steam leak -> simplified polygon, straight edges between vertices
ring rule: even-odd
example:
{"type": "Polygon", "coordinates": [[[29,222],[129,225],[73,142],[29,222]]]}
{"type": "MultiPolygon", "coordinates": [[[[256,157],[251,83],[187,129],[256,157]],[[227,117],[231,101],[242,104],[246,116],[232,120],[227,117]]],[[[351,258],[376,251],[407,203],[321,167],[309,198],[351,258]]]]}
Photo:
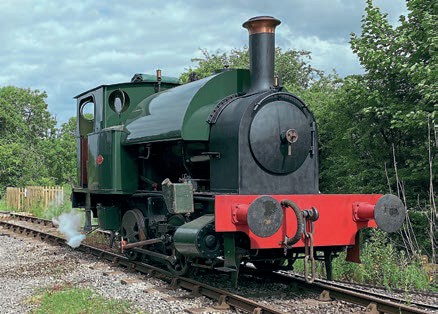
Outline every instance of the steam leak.
{"type": "Polygon", "coordinates": [[[67,244],[73,248],[76,248],[80,246],[81,242],[85,239],[85,235],[80,233],[82,218],[82,214],[77,212],[73,208],[70,212],[61,214],[59,217],[51,219],[54,224],[58,229],[67,239],[67,244]]]}

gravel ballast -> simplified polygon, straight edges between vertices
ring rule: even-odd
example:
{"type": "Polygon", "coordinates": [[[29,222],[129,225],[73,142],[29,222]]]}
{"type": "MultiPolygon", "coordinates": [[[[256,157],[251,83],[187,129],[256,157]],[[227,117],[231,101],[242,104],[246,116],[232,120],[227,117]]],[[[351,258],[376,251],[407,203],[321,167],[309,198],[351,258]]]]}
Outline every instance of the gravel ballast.
{"type": "Polygon", "coordinates": [[[61,286],[88,288],[104,297],[114,299],[122,299],[131,303],[135,309],[147,313],[180,313],[186,310],[191,309],[200,313],[212,313],[214,309],[208,309],[213,305],[212,301],[204,297],[191,297],[190,293],[180,289],[170,290],[165,282],[136,273],[128,273],[119,268],[112,267],[109,263],[100,261],[96,258],[66,247],[44,243],[38,240],[21,236],[10,235],[0,228],[0,282],[0,313],[28,313],[37,306],[30,298],[46,289],[61,286]]]}

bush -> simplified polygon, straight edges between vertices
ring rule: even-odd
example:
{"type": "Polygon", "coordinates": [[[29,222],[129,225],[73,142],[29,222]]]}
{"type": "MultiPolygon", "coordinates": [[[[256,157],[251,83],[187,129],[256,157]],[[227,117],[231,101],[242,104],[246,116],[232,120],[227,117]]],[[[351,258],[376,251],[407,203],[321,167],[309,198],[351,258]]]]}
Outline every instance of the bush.
{"type": "Polygon", "coordinates": [[[425,290],[432,289],[432,285],[429,281],[428,275],[419,257],[408,258],[404,251],[397,251],[392,244],[388,242],[388,235],[381,230],[375,229],[370,230],[371,237],[364,244],[361,254],[362,264],[354,264],[345,261],[345,253],[342,253],[339,258],[335,259],[333,263],[333,278],[341,280],[352,280],[356,282],[365,283],[384,286],[389,289],[394,288],[409,290],[425,290]]]}
{"type": "MultiPolygon", "coordinates": [[[[436,284],[429,281],[428,273],[424,264],[419,257],[409,258],[404,251],[398,251],[389,241],[388,234],[378,229],[370,229],[363,233],[367,234],[366,241],[361,246],[361,264],[354,263],[346,261],[346,252],[342,252],[339,256],[333,260],[333,279],[350,281],[359,283],[363,283],[386,287],[387,289],[420,290],[437,290],[436,284]]],[[[323,261],[319,261],[316,267],[317,277],[324,278],[326,277],[323,261]]],[[[294,270],[303,274],[303,260],[299,259],[294,264],[294,270]]]]}

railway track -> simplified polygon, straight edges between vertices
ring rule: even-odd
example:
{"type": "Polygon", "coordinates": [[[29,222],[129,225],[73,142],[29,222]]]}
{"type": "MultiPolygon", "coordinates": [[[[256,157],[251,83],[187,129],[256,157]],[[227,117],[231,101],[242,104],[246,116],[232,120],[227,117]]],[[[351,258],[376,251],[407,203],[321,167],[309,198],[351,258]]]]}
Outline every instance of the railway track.
{"type": "MultiPolygon", "coordinates": [[[[307,283],[304,276],[294,273],[283,271],[278,271],[266,272],[260,275],[255,268],[245,269],[250,274],[257,276],[269,276],[270,279],[288,284],[294,284],[307,290],[319,293],[319,300],[324,301],[341,300],[366,307],[366,313],[429,313],[431,312],[438,313],[438,305],[430,304],[426,304],[421,302],[409,301],[386,294],[370,291],[366,291],[362,289],[334,281],[330,281],[317,279],[311,284],[307,283]]],[[[438,295],[427,294],[429,296],[438,297],[438,295]]]]}
{"type": "Polygon", "coordinates": [[[427,297],[431,297],[438,298],[438,293],[424,291],[418,290],[406,290],[394,288],[389,289],[383,286],[377,286],[369,284],[359,283],[348,281],[344,281],[338,280],[334,281],[330,281],[318,279],[317,281],[326,282],[333,282],[337,284],[342,287],[343,286],[347,285],[348,286],[354,286],[363,288],[368,289],[375,289],[385,291],[398,293],[403,294],[408,294],[413,295],[411,294],[419,295],[427,297]]]}
{"type": "MultiPolygon", "coordinates": [[[[129,269],[165,280],[175,288],[179,287],[190,291],[196,296],[204,296],[216,301],[218,309],[225,309],[232,307],[250,313],[284,313],[271,307],[243,297],[229,291],[211,286],[186,277],[176,277],[169,272],[155,266],[139,262],[130,261],[122,255],[89,245],[83,244],[77,249],[93,255],[129,269]]],[[[408,305],[405,300],[373,292],[364,291],[359,288],[347,287],[343,284],[321,280],[317,280],[312,284],[308,284],[302,276],[283,272],[273,272],[268,275],[283,283],[297,285],[307,290],[320,293],[320,301],[329,301],[337,299],[367,307],[367,313],[428,313],[432,311],[438,311],[438,306],[412,302],[408,305]]],[[[30,227],[18,225],[3,218],[0,222],[0,226],[18,233],[65,245],[65,238],[30,227]]],[[[31,222],[33,224],[52,226],[52,221],[45,219],[27,216],[22,214],[10,213],[8,219],[31,222]]],[[[256,276],[260,275],[254,270],[250,270],[256,276]]]]}
{"type": "Polygon", "coordinates": [[[46,226],[53,226],[53,222],[52,221],[47,219],[41,218],[36,217],[23,214],[11,212],[3,212],[3,214],[7,214],[9,218],[15,219],[21,221],[26,221],[31,222],[35,224],[38,224],[46,226]]]}
{"type": "Polygon", "coordinates": [[[351,286],[347,287],[339,283],[322,280],[316,280],[311,284],[307,283],[304,276],[282,272],[274,272],[273,276],[286,282],[297,282],[299,285],[316,292],[320,292],[320,300],[326,301],[330,301],[334,299],[338,299],[367,307],[367,313],[371,312],[382,313],[426,313],[438,311],[438,306],[411,301],[409,303],[402,299],[385,294],[383,294],[371,291],[366,291],[351,286]]]}
{"type": "MultiPolygon", "coordinates": [[[[114,265],[122,266],[132,271],[136,271],[151,276],[157,277],[170,283],[171,287],[175,288],[179,287],[190,291],[196,296],[204,296],[217,302],[214,308],[221,309],[227,309],[231,307],[238,309],[245,312],[252,313],[285,314],[284,312],[275,309],[268,306],[240,296],[226,290],[220,289],[189,278],[173,276],[170,272],[154,266],[139,262],[130,261],[124,256],[88,245],[82,244],[76,249],[88,254],[92,254],[102,259],[108,260],[114,265]]],[[[61,245],[65,244],[65,239],[61,237],[39,230],[26,226],[18,225],[8,221],[0,220],[0,226],[17,233],[23,234],[46,241],[53,242],[61,245]]],[[[35,218],[29,218],[21,216],[21,220],[44,224],[47,220],[35,218]]]]}

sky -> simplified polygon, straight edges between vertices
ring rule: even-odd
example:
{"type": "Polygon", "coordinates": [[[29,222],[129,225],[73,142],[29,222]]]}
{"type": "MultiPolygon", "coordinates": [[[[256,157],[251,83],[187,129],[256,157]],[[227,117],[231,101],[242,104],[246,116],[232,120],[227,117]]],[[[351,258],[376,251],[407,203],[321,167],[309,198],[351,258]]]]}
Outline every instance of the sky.
{"type": "MultiPolygon", "coordinates": [[[[9,85],[46,91],[49,111],[61,125],[75,114],[76,103],[73,97],[82,92],[102,84],[110,84],[129,81],[136,72],[154,74],[156,69],[161,69],[163,75],[179,77],[182,72],[197,65],[190,60],[202,55],[200,49],[205,49],[210,52],[229,51],[234,48],[242,48],[248,44],[248,32],[240,25],[253,16],[268,15],[277,18],[282,22],[276,31],[276,45],[285,50],[290,49],[310,51],[312,56],[311,64],[316,68],[330,73],[333,69],[342,76],[364,72],[348,44],[351,31],[360,34],[361,20],[365,6],[365,0],[279,0],[275,1],[225,0],[112,1],[84,0],[69,1],[51,0],[1,0],[0,5],[0,87],[9,85]]],[[[388,14],[388,19],[393,25],[397,24],[399,16],[407,14],[405,0],[374,0],[375,4],[388,14]]]]}

